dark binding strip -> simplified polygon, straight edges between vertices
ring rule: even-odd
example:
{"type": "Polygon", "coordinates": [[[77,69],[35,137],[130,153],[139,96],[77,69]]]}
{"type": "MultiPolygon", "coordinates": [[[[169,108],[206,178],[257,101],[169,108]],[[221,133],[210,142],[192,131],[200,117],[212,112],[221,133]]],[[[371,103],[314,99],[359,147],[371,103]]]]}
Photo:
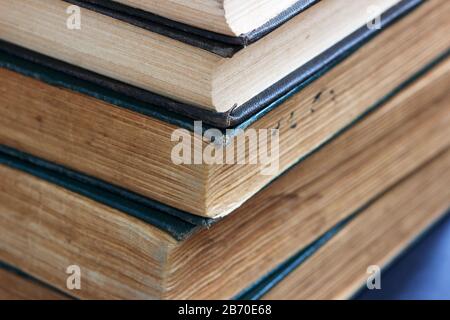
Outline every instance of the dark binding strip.
{"type": "Polygon", "coordinates": [[[193,120],[201,120],[210,126],[214,126],[222,129],[238,127],[242,129],[250,125],[269,112],[277,107],[290,97],[329,71],[356,51],[374,36],[386,29],[391,24],[421,4],[425,0],[404,0],[383,14],[381,21],[382,26],[381,30],[370,29],[365,26],[272,86],[246,103],[225,113],[218,113],[174,100],[98,74],[87,70],[46,56],[4,41],[0,41],[0,50],[23,59],[43,66],[49,69],[58,71],[87,82],[86,84],[54,73],[44,74],[48,71],[34,67],[36,71],[28,72],[20,66],[21,61],[0,61],[0,65],[58,86],[64,87],[90,95],[110,103],[136,111],[191,130],[193,126],[193,120]]]}
{"type": "Polygon", "coordinates": [[[65,1],[128,23],[162,35],[211,52],[224,57],[231,57],[237,52],[246,46],[257,41],[283,24],[294,17],[320,1],[321,0],[300,0],[260,27],[248,33],[237,37],[229,36],[206,30],[168,19],[146,11],[109,0],[65,0],[65,1]]]}
{"type": "Polygon", "coordinates": [[[305,11],[314,5],[320,2],[322,0],[300,0],[285,10],[275,17],[256,29],[248,33],[241,36],[242,41],[244,45],[248,45],[256,42],[285,23],[299,14],[305,11]]]}
{"type": "Polygon", "coordinates": [[[32,175],[111,207],[126,213],[167,232],[177,240],[182,240],[201,228],[211,226],[216,220],[196,216],[170,207],[153,200],[146,198],[129,191],[83,174],[62,166],[58,165],[52,163],[15,149],[0,144],[0,163],[32,175]]]}

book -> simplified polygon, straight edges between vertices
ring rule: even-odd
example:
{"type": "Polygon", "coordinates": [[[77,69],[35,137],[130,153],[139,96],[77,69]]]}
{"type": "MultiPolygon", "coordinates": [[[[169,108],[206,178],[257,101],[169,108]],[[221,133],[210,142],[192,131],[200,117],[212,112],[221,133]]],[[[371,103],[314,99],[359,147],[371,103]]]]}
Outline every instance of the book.
{"type": "Polygon", "coordinates": [[[115,4],[108,1],[98,0],[91,0],[89,2],[130,13],[137,15],[143,15],[146,13],[152,13],[170,20],[167,22],[174,21],[182,23],[184,30],[190,26],[235,38],[234,42],[244,41],[248,42],[252,35],[262,31],[261,29],[271,28],[275,24],[285,21],[288,17],[296,14],[304,8],[319,1],[299,1],[293,0],[271,1],[266,0],[262,1],[230,1],[226,0],[204,1],[163,1],[165,2],[150,0],[114,0],[115,4]],[[131,10],[130,7],[140,9],[146,12],[131,10]],[[239,40],[245,36],[248,40],[239,40]],[[123,4],[124,6],[117,5],[117,3],[123,4]]]}
{"type": "Polygon", "coordinates": [[[195,298],[222,299],[234,297],[337,224],[360,211],[390,188],[448,149],[450,115],[448,108],[450,73],[450,61],[445,59],[407,85],[326,145],[268,186],[231,215],[207,228],[193,227],[180,237],[181,220],[156,227],[144,218],[154,212],[90,186],[86,180],[82,186],[77,180],[43,167],[34,157],[22,158],[2,152],[0,174],[3,183],[0,189],[1,239],[0,259],[66,292],[66,266],[78,264],[83,272],[84,288],[76,293],[79,298],[195,298]],[[139,220],[135,211],[142,213],[139,220]]]}
{"type": "Polygon", "coordinates": [[[117,93],[28,61],[7,53],[0,53],[1,75],[0,82],[4,93],[0,96],[2,117],[0,121],[4,129],[0,134],[0,143],[31,154],[132,192],[133,199],[139,196],[153,199],[158,207],[162,204],[200,216],[214,218],[225,216],[241,205],[277,176],[327,141],[377,104],[381,97],[387,97],[424,66],[431,63],[450,47],[447,35],[450,6],[447,2],[432,1],[422,5],[408,15],[386,28],[382,32],[345,59],[314,74],[294,90],[251,119],[223,134],[231,140],[223,147],[224,155],[236,149],[238,137],[253,130],[279,128],[279,166],[273,175],[265,175],[260,172],[271,163],[249,163],[248,151],[249,145],[245,145],[245,164],[207,163],[196,165],[176,165],[172,159],[172,151],[181,141],[172,141],[172,133],[178,129],[188,129],[193,141],[201,141],[203,151],[212,143],[203,133],[211,127],[204,125],[202,134],[195,134],[193,121],[170,113],[159,113],[147,105],[117,93]]]}
{"type": "MultiPolygon", "coordinates": [[[[360,29],[368,29],[367,24],[389,10],[400,11],[407,10],[421,2],[412,0],[366,0],[354,1],[343,6],[338,2],[331,0],[323,0],[287,21],[281,26],[253,44],[243,48],[235,53],[223,53],[206,45],[204,41],[194,43],[189,35],[176,35],[172,32],[172,37],[157,32],[153,24],[135,24],[111,17],[107,11],[94,10],[90,1],[33,0],[13,1],[1,0],[0,5],[0,31],[4,40],[82,68],[167,98],[161,108],[175,101],[215,113],[228,113],[251,101],[265,99],[258,95],[269,89],[265,94],[270,96],[275,92],[287,90],[286,83],[293,72],[360,29]],[[79,8],[72,14],[79,17],[79,26],[71,24],[72,16],[66,13],[71,3],[77,3],[79,8]],[[378,10],[368,11],[367,7],[376,7],[378,10]],[[90,9],[84,9],[88,4],[90,9]]],[[[151,102],[157,103],[159,99],[154,98],[151,102]]]]}
{"type": "Polygon", "coordinates": [[[348,299],[355,297],[361,288],[367,288],[367,282],[372,284],[374,269],[379,273],[381,290],[384,286],[383,272],[408,250],[412,250],[414,245],[434,226],[450,213],[450,194],[448,186],[450,179],[450,150],[447,149],[382,195],[362,211],[338,227],[331,237],[321,242],[310,256],[307,252],[301,252],[293,259],[240,297],[244,299],[276,299],[315,300],[348,299]]]}

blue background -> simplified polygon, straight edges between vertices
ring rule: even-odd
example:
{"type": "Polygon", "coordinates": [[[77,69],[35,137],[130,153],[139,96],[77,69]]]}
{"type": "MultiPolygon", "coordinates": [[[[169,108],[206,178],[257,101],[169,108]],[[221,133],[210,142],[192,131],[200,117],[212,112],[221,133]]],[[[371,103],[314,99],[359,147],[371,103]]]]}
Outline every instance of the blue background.
{"type": "Polygon", "coordinates": [[[388,268],[381,273],[381,290],[370,290],[366,289],[356,296],[356,299],[368,300],[375,299],[399,299],[403,300],[418,299],[450,299],[450,214],[445,219],[433,228],[416,244],[388,268]]]}

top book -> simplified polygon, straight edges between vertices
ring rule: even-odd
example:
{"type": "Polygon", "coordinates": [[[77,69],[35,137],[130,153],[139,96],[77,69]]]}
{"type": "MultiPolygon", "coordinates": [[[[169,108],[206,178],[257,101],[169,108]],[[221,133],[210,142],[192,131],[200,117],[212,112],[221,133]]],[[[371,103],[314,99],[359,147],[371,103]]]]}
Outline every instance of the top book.
{"type": "Polygon", "coordinates": [[[205,20],[211,21],[210,26],[224,26],[217,16],[224,5],[224,20],[237,21],[234,32],[239,33],[263,22],[294,1],[184,1],[122,0],[118,2],[94,0],[22,0],[18,1],[0,0],[0,32],[2,40],[15,44],[141,90],[155,94],[157,98],[146,101],[160,107],[170,109],[175,103],[181,112],[189,108],[204,110],[214,113],[225,113],[259,102],[289,89],[286,85],[291,74],[346,38],[386,11],[400,2],[400,0],[364,0],[343,2],[334,0],[310,1],[295,1],[296,15],[287,15],[289,18],[266,35],[250,45],[237,45],[225,44],[201,29],[191,30],[168,26],[167,21],[158,21],[145,16],[146,11],[126,6],[135,5],[175,20],[176,11],[179,19],[189,24],[189,18],[203,24],[205,20]],[[72,15],[76,15],[76,11],[70,11],[73,5],[79,6],[79,27],[72,23],[72,15]],[[249,25],[240,29],[237,25],[244,25],[243,20],[249,25]],[[195,9],[183,11],[183,5],[195,9]],[[265,12],[257,19],[253,18],[259,12],[265,12]]]}
{"type": "MultiPolygon", "coordinates": [[[[113,0],[115,2],[156,14],[162,17],[213,32],[234,37],[239,37],[249,33],[259,28],[271,20],[281,15],[299,1],[295,0],[248,0],[244,1],[240,0],[174,0],[170,1],[152,0],[113,0]]],[[[300,1],[306,4],[313,1],[300,1]]]]}

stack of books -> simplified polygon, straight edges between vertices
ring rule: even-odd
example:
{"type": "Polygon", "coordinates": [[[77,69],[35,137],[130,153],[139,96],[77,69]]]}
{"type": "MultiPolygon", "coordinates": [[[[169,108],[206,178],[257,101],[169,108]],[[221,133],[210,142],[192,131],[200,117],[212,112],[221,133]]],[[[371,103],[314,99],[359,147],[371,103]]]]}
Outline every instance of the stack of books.
{"type": "Polygon", "coordinates": [[[0,0],[0,262],[0,296],[8,298],[156,299],[348,299],[366,285],[372,271],[385,268],[422,233],[444,216],[450,206],[450,36],[450,2],[446,0],[324,0],[242,1],[220,0],[197,1],[117,0],[0,0]]]}

